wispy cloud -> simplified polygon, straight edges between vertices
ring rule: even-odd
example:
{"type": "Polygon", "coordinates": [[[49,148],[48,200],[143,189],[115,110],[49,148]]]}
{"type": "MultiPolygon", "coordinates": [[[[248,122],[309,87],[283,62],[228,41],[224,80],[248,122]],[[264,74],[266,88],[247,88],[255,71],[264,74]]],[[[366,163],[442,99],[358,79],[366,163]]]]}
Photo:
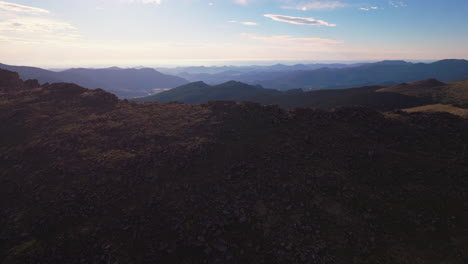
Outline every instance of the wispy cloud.
{"type": "Polygon", "coordinates": [[[359,10],[365,11],[376,10],[380,9],[379,7],[375,6],[370,6],[372,7],[367,7],[369,8],[365,7],[359,8],[359,10]]]}
{"type": "Polygon", "coordinates": [[[250,26],[254,26],[259,25],[255,22],[240,22],[241,24],[250,26]]]}
{"type": "Polygon", "coordinates": [[[2,42],[17,43],[22,43],[59,42],[75,40],[80,37],[76,28],[69,23],[51,18],[49,11],[41,8],[15,4],[3,1],[0,1],[0,33],[2,42]]]}
{"type": "Polygon", "coordinates": [[[281,15],[270,14],[266,14],[263,16],[273,19],[273,20],[292,24],[301,25],[327,26],[334,27],[336,26],[336,24],[332,24],[322,20],[318,20],[313,18],[301,17],[297,17],[281,15]]]}
{"type": "Polygon", "coordinates": [[[19,4],[2,1],[0,1],[0,11],[7,12],[23,13],[32,14],[48,14],[49,12],[50,11],[41,8],[31,7],[32,6],[19,5],[19,4]]]}
{"type": "Polygon", "coordinates": [[[302,11],[313,10],[335,9],[337,8],[346,7],[347,5],[348,4],[338,1],[304,1],[298,2],[287,0],[287,4],[283,6],[282,7],[282,8],[289,9],[304,10],[302,11]]]}
{"type": "Polygon", "coordinates": [[[406,3],[402,1],[390,0],[389,0],[389,4],[394,7],[397,8],[402,7],[406,7],[407,5],[406,3]]]}
{"type": "Polygon", "coordinates": [[[227,22],[232,23],[237,23],[249,26],[254,26],[259,25],[255,22],[244,22],[232,20],[227,22]]]}
{"type": "Polygon", "coordinates": [[[41,33],[51,33],[61,31],[72,31],[76,30],[76,28],[67,23],[48,19],[40,18],[23,18],[19,19],[14,19],[0,22],[0,32],[18,32],[41,33]]]}

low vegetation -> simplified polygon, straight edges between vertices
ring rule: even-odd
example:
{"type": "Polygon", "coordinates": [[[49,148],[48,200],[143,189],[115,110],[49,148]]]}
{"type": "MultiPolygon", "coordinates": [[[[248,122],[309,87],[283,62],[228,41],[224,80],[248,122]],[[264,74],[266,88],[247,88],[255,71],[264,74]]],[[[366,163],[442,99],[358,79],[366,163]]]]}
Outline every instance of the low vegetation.
{"type": "Polygon", "coordinates": [[[407,263],[417,264],[466,263],[468,248],[468,191],[468,120],[451,114],[395,111],[384,114],[368,107],[342,107],[331,110],[297,108],[292,110],[246,102],[218,101],[195,105],[176,103],[138,103],[119,100],[113,95],[101,90],[89,90],[69,83],[26,88],[16,74],[0,71],[0,259],[2,263],[275,263],[384,264],[407,263]]]}

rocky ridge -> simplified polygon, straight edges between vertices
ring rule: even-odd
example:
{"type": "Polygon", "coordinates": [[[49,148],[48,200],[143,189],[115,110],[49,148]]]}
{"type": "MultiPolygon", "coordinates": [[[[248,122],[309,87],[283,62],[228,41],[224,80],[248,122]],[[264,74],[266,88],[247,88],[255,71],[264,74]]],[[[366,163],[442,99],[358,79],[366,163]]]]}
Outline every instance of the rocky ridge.
{"type": "Polygon", "coordinates": [[[5,87],[0,94],[0,260],[4,263],[339,263],[413,263],[463,263],[467,262],[468,176],[468,120],[445,113],[409,113],[397,111],[383,114],[370,108],[349,106],[327,111],[303,108],[286,111],[275,106],[219,101],[198,105],[125,102],[101,90],[89,90],[76,85],[60,83],[27,89],[10,73],[1,73],[11,79],[0,81],[5,87]]]}

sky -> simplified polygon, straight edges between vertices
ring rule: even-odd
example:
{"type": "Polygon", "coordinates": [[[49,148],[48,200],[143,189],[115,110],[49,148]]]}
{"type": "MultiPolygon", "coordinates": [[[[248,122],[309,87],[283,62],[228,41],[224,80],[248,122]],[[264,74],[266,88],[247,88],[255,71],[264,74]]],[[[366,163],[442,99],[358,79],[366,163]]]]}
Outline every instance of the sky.
{"type": "Polygon", "coordinates": [[[55,67],[90,66],[204,65],[216,63],[228,64],[277,61],[375,61],[388,59],[417,60],[436,60],[449,58],[468,59],[468,0],[237,0],[16,0],[0,1],[0,62],[8,64],[55,67]]]}

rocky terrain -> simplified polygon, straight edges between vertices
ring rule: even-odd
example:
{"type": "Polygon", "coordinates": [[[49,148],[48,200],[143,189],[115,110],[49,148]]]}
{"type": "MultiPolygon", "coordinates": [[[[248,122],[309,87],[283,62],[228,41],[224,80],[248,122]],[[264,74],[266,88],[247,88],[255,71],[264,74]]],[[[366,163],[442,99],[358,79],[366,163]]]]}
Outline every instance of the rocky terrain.
{"type": "Polygon", "coordinates": [[[284,110],[277,106],[219,101],[195,105],[176,103],[138,103],[122,100],[103,90],[90,90],[73,84],[59,83],[40,86],[36,81],[21,81],[16,73],[0,70],[0,260],[1,264],[22,263],[316,263],[342,264],[357,263],[460,264],[468,262],[468,120],[448,113],[411,113],[400,111],[382,113],[370,108],[351,106],[326,111],[307,108],[284,110]]]}

